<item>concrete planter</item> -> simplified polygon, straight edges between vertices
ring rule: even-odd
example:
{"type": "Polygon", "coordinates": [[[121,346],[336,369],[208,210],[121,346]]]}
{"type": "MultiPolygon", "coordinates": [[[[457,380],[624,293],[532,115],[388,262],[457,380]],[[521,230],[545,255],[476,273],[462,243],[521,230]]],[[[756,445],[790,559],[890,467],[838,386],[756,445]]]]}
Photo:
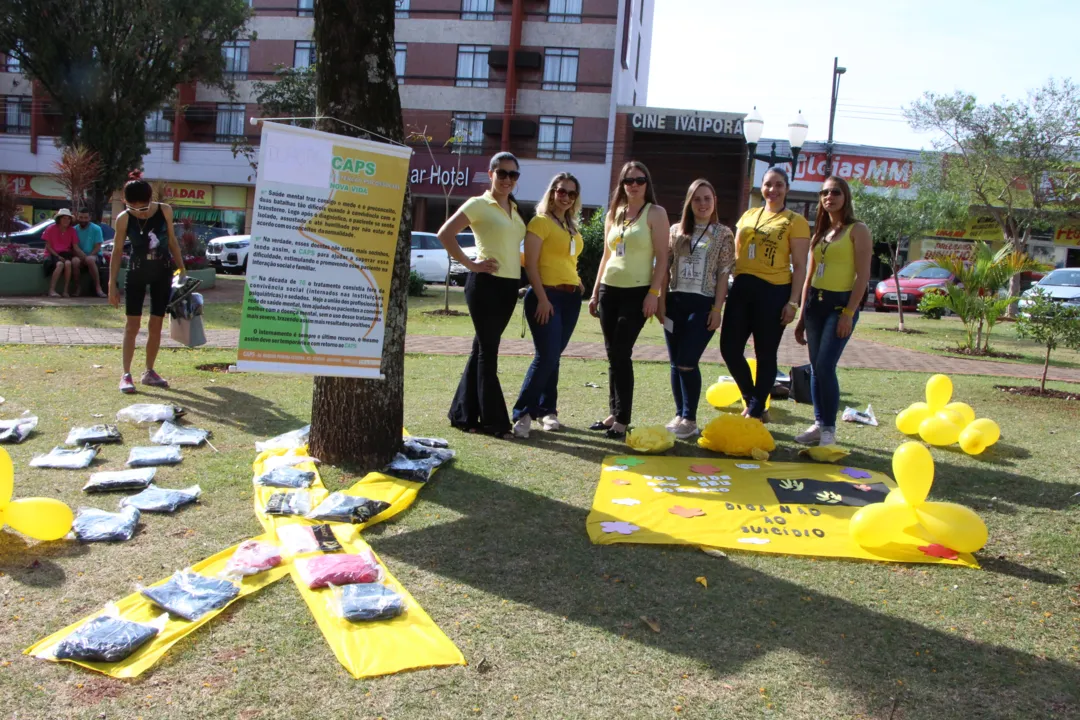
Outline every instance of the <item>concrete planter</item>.
{"type": "MultiPolygon", "coordinates": [[[[45,275],[41,264],[0,262],[0,296],[44,296],[48,294],[49,280],[45,275]]],[[[187,274],[202,281],[201,290],[206,290],[214,287],[216,282],[216,271],[212,268],[193,270],[187,274]]],[[[82,289],[84,294],[92,290],[93,285],[90,277],[83,272],[82,281],[82,289]]],[[[125,286],[127,270],[122,268],[118,275],[118,284],[121,289],[125,286]]]]}

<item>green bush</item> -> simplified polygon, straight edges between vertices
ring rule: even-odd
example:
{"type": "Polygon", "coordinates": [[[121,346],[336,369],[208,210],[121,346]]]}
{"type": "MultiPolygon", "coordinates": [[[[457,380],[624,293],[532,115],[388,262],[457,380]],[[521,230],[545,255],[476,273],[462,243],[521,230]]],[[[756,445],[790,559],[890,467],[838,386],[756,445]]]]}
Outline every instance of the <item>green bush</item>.
{"type": "Polygon", "coordinates": [[[1040,290],[1028,295],[1023,311],[1017,321],[1017,337],[1038,341],[1045,349],[1045,356],[1040,388],[1042,392],[1046,391],[1046,379],[1051,353],[1055,349],[1060,346],[1072,349],[1080,349],[1080,309],[1054,300],[1040,290]]]}
{"type": "Polygon", "coordinates": [[[413,297],[425,295],[425,283],[422,276],[414,270],[410,271],[407,291],[408,295],[413,297]]]}
{"type": "Polygon", "coordinates": [[[600,208],[593,212],[593,216],[582,224],[581,231],[583,242],[583,247],[578,262],[578,269],[581,280],[585,288],[586,298],[592,291],[603,254],[604,244],[604,208],[600,208]]]}

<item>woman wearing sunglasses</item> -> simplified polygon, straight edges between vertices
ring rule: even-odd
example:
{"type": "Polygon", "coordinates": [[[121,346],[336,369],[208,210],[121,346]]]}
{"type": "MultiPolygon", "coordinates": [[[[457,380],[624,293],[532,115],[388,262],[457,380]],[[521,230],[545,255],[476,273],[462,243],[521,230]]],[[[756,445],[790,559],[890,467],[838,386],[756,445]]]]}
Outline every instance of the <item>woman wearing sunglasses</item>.
{"type": "Polygon", "coordinates": [[[676,408],[676,417],[666,425],[680,440],[697,435],[696,416],[702,383],[699,360],[721,323],[721,314],[727,293],[729,273],[735,257],[733,233],[719,222],[716,210],[716,193],[712,184],[703,178],[690,184],[680,222],[670,227],[670,271],[664,313],[666,322],[665,333],[671,367],[670,381],[676,408]]]}
{"type": "Polygon", "coordinates": [[[537,205],[535,217],[530,221],[525,239],[525,266],[531,287],[524,298],[524,309],[534,342],[535,356],[527,372],[513,411],[514,435],[527,439],[533,420],[539,420],[546,431],[560,430],[557,402],[560,357],[574,331],[579,317],[584,289],[576,269],[583,242],[579,229],[581,203],[578,179],[565,171],[553,177],[544,197],[537,205]]]}
{"type": "Polygon", "coordinates": [[[634,385],[632,353],[635,342],[646,320],[657,313],[660,295],[667,273],[668,239],[669,226],[666,211],[657,205],[651,176],[643,163],[631,161],[622,166],[619,182],[613,192],[605,223],[605,246],[589,305],[590,314],[600,319],[609,365],[609,416],[593,424],[590,429],[605,432],[609,438],[622,439],[631,420],[634,385]]]}
{"type": "Polygon", "coordinates": [[[855,219],[850,187],[843,178],[829,177],[823,182],[811,250],[809,270],[802,297],[802,312],[795,329],[795,339],[799,344],[808,345],[811,368],[811,388],[815,423],[795,438],[801,444],[828,446],[835,443],[836,418],[839,410],[840,392],[836,369],[840,357],[857,322],[869,280],[873,245],[869,228],[855,219]]]}
{"type": "Polygon", "coordinates": [[[465,297],[475,331],[472,349],[448,415],[452,426],[468,432],[482,432],[506,439],[512,438],[511,425],[498,375],[498,356],[501,337],[512,316],[516,306],[520,281],[520,245],[527,232],[511,192],[520,174],[518,160],[509,152],[500,152],[492,157],[489,164],[490,189],[481,195],[469,199],[446,222],[438,232],[438,238],[450,256],[470,271],[465,284],[465,297]],[[476,239],[477,259],[473,261],[463,252],[455,237],[467,227],[471,227],[476,239]]]}
{"type": "Polygon", "coordinates": [[[777,354],[784,330],[794,319],[799,306],[805,274],[810,234],[808,222],[799,214],[784,208],[790,185],[786,171],[771,167],[763,177],[762,192],[765,203],[762,207],[749,209],[737,223],[737,258],[735,264],[735,277],[728,295],[720,341],[721,353],[729,372],[737,384],[746,404],[744,415],[768,421],[765,404],[775,384],[777,368],[777,354]],[[756,381],[744,356],[747,341],[752,335],[757,362],[756,381]]]}
{"type": "Polygon", "coordinates": [[[174,231],[172,207],[152,200],[153,192],[151,185],[141,178],[141,173],[134,171],[123,189],[126,210],[117,216],[114,248],[111,255],[108,298],[111,305],[118,308],[120,303],[118,276],[121,265],[125,240],[131,243],[129,266],[125,287],[125,304],[126,322],[122,348],[123,373],[119,387],[122,393],[129,394],[137,391],[130,372],[147,289],[150,296],[150,315],[146,345],[146,369],[140,378],[143,385],[166,388],[170,385],[154,369],[160,343],[163,320],[171,294],[174,268],[184,273],[183,257],[174,231]]]}

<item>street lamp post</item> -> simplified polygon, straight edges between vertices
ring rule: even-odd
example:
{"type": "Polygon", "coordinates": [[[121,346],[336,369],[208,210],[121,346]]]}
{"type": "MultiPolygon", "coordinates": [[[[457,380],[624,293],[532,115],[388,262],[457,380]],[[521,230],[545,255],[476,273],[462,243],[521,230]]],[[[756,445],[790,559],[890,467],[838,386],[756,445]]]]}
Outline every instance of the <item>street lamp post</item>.
{"type": "Polygon", "coordinates": [[[793,177],[799,154],[808,134],[808,125],[800,110],[796,117],[788,126],[788,137],[792,155],[777,154],[775,141],[771,144],[770,154],[757,154],[757,147],[763,133],[764,121],[755,106],[750,114],[743,122],[744,134],[748,147],[748,170],[747,177],[752,180],[754,173],[754,160],[760,160],[767,163],[771,167],[783,163],[790,162],[793,170],[793,177]]]}
{"type": "Polygon", "coordinates": [[[835,115],[838,98],[838,93],[840,81],[840,76],[846,73],[846,67],[838,66],[838,57],[834,57],[834,67],[832,77],[831,102],[827,143],[826,144],[826,178],[832,174],[833,143],[833,135],[835,115]]]}

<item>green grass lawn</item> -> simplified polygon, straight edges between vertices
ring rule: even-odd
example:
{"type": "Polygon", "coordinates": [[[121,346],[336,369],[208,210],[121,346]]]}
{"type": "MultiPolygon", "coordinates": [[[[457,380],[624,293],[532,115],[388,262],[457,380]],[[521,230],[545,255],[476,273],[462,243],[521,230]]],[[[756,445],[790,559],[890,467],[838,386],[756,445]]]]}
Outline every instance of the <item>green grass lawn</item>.
{"type": "MultiPolygon", "coordinates": [[[[411,432],[446,436],[461,455],[422,491],[415,507],[364,534],[391,569],[464,653],[470,665],[356,682],[337,664],[291,582],[283,580],[232,608],[173,648],[162,663],[136,681],[123,682],[21,656],[22,648],[115,599],[259,531],[251,510],[250,470],[255,440],[298,427],[310,416],[311,382],[299,377],[197,372],[196,364],[232,361],[227,351],[165,351],[158,368],[177,388],[135,396],[185,405],[190,423],[213,430],[217,449],[186,449],[184,464],[158,472],[163,487],[203,486],[202,502],[173,516],[146,515],[137,538],[124,544],[35,543],[0,530],[0,708],[13,717],[277,718],[288,717],[427,718],[890,718],[899,719],[1070,718],[1080,715],[1080,651],[1077,640],[1077,447],[1080,431],[1076,404],[1002,395],[992,387],[1001,378],[957,377],[955,396],[1002,424],[1002,442],[979,458],[939,448],[932,497],[975,507],[990,527],[990,545],[977,555],[984,569],[868,563],[732,552],[725,560],[681,547],[590,545],[584,526],[603,456],[626,448],[581,429],[605,413],[606,383],[604,363],[565,361],[561,416],[569,429],[510,443],[449,429],[444,415],[464,359],[409,356],[406,368],[406,423],[411,432]],[[656,617],[659,634],[639,619],[656,617]]],[[[16,495],[58,497],[74,506],[115,507],[116,496],[83,496],[84,472],[29,469],[28,460],[59,443],[73,424],[95,422],[133,401],[115,392],[117,349],[9,346],[0,349],[0,417],[31,409],[42,417],[36,436],[10,449],[16,465],[16,495]]],[[[892,426],[893,413],[922,396],[925,375],[842,370],[845,403],[861,407],[871,401],[883,424],[877,428],[843,425],[839,439],[854,451],[850,464],[888,472],[892,450],[904,439],[892,426]]],[[[662,423],[672,415],[666,365],[638,363],[636,423],[662,423]]],[[[794,460],[791,437],[808,423],[809,407],[775,404],[776,460],[794,460]]],[[[147,443],[148,430],[127,427],[124,447],[105,447],[95,469],[119,469],[130,446],[147,443]]],[[[507,395],[514,395],[529,359],[507,357],[500,365],[507,395]]],[[[326,466],[323,479],[332,490],[353,483],[357,475],[326,466]]],[[[708,455],[682,443],[679,454],[708,455]]]]}

